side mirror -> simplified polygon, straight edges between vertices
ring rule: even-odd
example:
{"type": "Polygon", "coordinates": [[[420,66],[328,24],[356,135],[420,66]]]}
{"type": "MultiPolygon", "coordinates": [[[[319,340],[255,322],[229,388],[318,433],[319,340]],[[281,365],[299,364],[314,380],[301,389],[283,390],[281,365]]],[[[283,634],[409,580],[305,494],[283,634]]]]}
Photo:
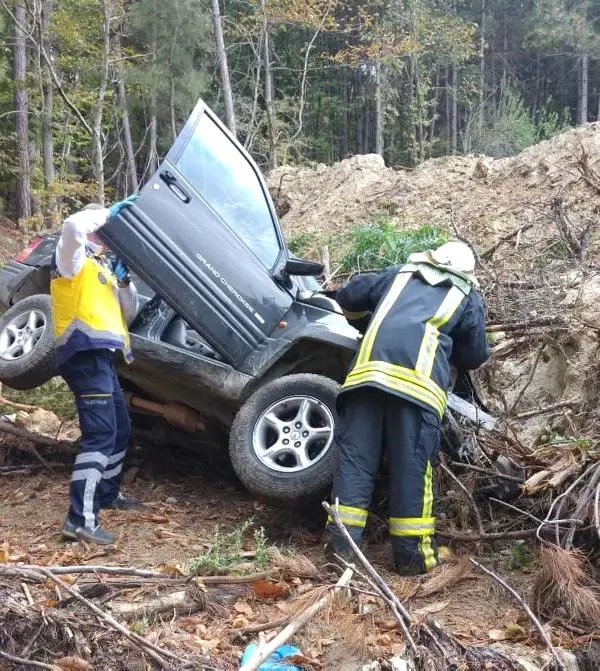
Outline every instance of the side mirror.
{"type": "Polygon", "coordinates": [[[300,276],[318,276],[322,274],[324,270],[324,265],[320,263],[298,259],[292,259],[287,260],[285,267],[285,273],[289,275],[300,276]]]}

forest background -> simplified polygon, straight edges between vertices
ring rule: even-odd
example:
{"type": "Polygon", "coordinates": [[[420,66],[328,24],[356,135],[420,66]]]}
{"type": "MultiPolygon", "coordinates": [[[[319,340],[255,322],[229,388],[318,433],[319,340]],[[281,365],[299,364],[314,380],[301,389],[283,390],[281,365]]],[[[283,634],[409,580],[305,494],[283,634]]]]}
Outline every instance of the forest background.
{"type": "Polygon", "coordinates": [[[27,231],[54,228],[66,213],[92,199],[111,201],[135,190],[153,173],[200,96],[217,111],[264,170],[283,165],[329,164],[354,154],[379,153],[388,165],[412,167],[432,157],[465,153],[510,156],[569,127],[600,118],[600,0],[253,0],[0,0],[0,214],[27,231]]]}

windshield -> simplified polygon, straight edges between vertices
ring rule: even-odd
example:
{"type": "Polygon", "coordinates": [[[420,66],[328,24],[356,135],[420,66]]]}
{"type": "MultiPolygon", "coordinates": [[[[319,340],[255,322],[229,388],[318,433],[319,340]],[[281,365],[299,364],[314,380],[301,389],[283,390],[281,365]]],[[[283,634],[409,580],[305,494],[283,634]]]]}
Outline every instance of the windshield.
{"type": "Polygon", "coordinates": [[[176,164],[177,168],[197,192],[239,237],[267,268],[272,269],[280,252],[279,242],[270,210],[260,181],[252,166],[226,135],[206,114],[202,115],[176,164]]]}

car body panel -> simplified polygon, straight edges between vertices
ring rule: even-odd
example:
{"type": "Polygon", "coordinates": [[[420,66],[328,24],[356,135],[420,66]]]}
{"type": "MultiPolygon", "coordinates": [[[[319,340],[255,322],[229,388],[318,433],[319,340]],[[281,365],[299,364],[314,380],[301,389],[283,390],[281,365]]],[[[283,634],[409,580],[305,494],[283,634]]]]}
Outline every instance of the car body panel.
{"type": "Polygon", "coordinates": [[[245,360],[274,330],[292,304],[292,296],[275,277],[288,256],[264,180],[250,157],[203,103],[199,102],[188,122],[162,164],[143,189],[136,203],[108,222],[100,232],[113,250],[211,344],[228,363],[243,369],[245,360]],[[253,197],[253,208],[262,211],[263,219],[257,223],[260,243],[253,243],[250,227],[254,221],[240,223],[242,215],[250,217],[253,210],[248,203],[253,197]],[[212,195],[219,189],[211,168],[231,171],[226,175],[230,181],[219,197],[212,195]],[[230,147],[221,153],[231,163],[221,164],[212,143],[215,138],[220,147],[230,147]],[[231,168],[238,167],[245,177],[244,183],[237,186],[231,168]],[[210,146],[203,155],[204,143],[210,146]],[[239,204],[245,196],[248,202],[239,204]]]}

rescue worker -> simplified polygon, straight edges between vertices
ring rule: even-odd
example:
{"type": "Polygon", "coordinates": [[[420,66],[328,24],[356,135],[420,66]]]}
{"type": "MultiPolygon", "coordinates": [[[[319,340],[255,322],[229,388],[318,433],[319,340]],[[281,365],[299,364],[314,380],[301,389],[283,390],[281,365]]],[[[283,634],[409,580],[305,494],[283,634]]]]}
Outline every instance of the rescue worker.
{"type": "Polygon", "coordinates": [[[121,260],[109,261],[105,254],[105,249],[96,231],[138,197],[134,195],[106,209],[94,203],[73,214],[64,221],[54,258],[50,285],[58,370],[75,396],[81,432],[81,439],[70,483],[70,507],[62,529],[63,536],[103,545],[115,543],[114,536],[99,526],[99,508],[134,508],[140,503],[123,495],[119,490],[123,464],[130,441],[130,420],[125,400],[113,367],[112,357],[115,350],[121,350],[126,360],[131,360],[127,322],[137,311],[138,297],[127,268],[121,260]]]}
{"type": "MultiPolygon", "coordinates": [[[[441,421],[445,411],[447,390],[451,387],[451,365],[460,371],[475,369],[489,358],[489,349],[485,331],[484,306],[474,274],[475,260],[471,249],[462,242],[449,242],[435,250],[412,254],[405,265],[358,276],[337,292],[336,298],[348,320],[365,335],[338,397],[338,419],[336,434],[339,455],[333,482],[332,501],[354,541],[361,542],[383,449],[387,451],[390,473],[390,507],[389,530],[396,570],[403,575],[414,575],[426,572],[440,563],[435,537],[435,523],[433,470],[439,451],[441,421]]],[[[328,550],[347,556],[349,548],[330,518],[328,526],[331,539],[328,550]]]]}

